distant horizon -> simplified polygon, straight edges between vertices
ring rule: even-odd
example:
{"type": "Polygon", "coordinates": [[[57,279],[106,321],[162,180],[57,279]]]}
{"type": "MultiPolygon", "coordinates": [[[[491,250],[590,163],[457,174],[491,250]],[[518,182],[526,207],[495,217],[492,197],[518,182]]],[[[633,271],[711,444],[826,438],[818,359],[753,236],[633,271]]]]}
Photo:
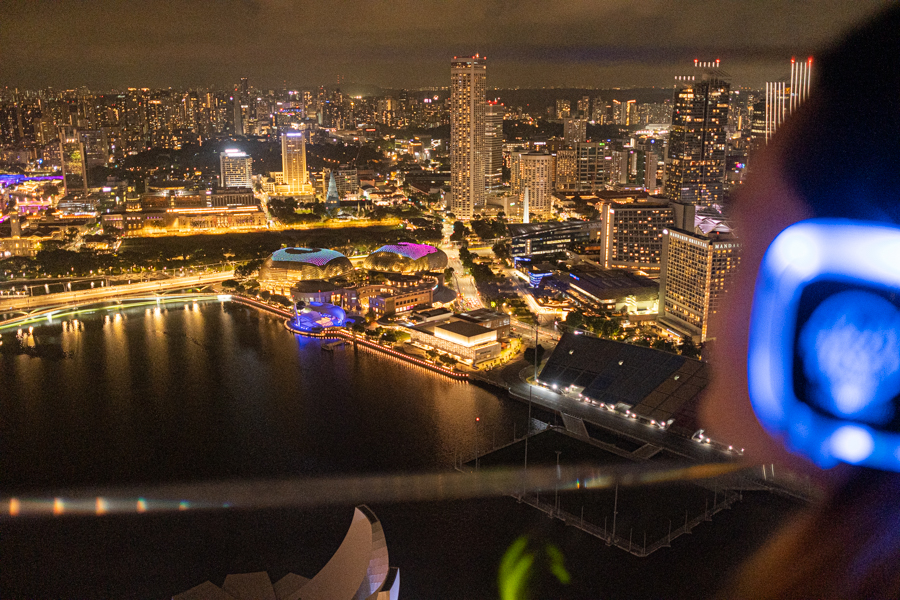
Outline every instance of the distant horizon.
{"type": "MultiPolygon", "coordinates": [[[[30,87],[5,85],[2,89],[8,92],[42,92],[48,90],[58,93],[67,92],[76,92],[84,87],[91,93],[122,93],[136,89],[185,91],[204,90],[219,92],[233,92],[234,85],[190,84],[181,86],[124,86],[93,87],[85,85],[62,87],[56,86],[30,87]]],[[[311,91],[322,87],[328,90],[339,90],[352,97],[368,97],[380,95],[379,93],[351,94],[343,88],[352,86],[376,89],[381,93],[405,91],[410,92],[449,91],[450,86],[385,87],[372,84],[352,81],[317,85],[278,87],[253,85],[253,79],[249,78],[251,88],[264,92],[273,91],[287,91],[292,92],[311,91]]],[[[673,81],[670,85],[633,85],[605,86],[575,85],[531,86],[526,85],[504,86],[487,86],[486,91],[528,91],[549,90],[572,91],[584,90],[597,91],[658,90],[672,90],[677,82],[673,81]]],[[[758,87],[743,85],[732,85],[732,90],[744,90],[757,91],[764,88],[764,84],[758,87]]]]}
{"type": "Polygon", "coordinates": [[[365,81],[386,89],[418,89],[448,85],[452,56],[480,54],[487,57],[489,86],[503,89],[653,87],[669,87],[674,77],[693,67],[693,60],[719,60],[735,86],[753,88],[781,78],[789,69],[789,58],[813,56],[893,2],[886,0],[818,0],[814,3],[787,3],[770,0],[732,4],[709,0],[597,3],[591,0],[568,0],[548,7],[537,0],[460,0],[450,3],[421,0],[315,2],[296,3],[285,0],[224,0],[214,3],[139,2],[135,0],[58,1],[51,4],[8,0],[0,4],[0,17],[6,26],[0,42],[4,63],[0,87],[27,89],[86,87],[92,89],[213,87],[226,90],[249,73],[258,89],[309,89],[344,81],[365,81]]]}

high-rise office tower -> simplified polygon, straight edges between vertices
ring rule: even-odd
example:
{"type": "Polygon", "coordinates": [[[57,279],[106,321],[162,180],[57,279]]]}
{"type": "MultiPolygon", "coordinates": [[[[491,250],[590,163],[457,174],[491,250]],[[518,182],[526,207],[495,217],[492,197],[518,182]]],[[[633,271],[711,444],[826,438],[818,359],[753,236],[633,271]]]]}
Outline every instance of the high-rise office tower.
{"type": "Polygon", "coordinates": [[[673,107],[673,116],[669,139],[668,158],[666,172],[665,195],[673,200],[707,206],[721,206],[723,198],[727,136],[726,127],[728,119],[730,84],[728,75],[719,69],[719,63],[718,59],[713,62],[695,62],[695,74],[677,77],[673,107]]]}
{"type": "Polygon", "coordinates": [[[568,118],[563,120],[564,130],[564,144],[567,146],[573,146],[578,143],[586,142],[586,127],[587,123],[585,120],[578,118],[568,118]]]}
{"type": "Polygon", "coordinates": [[[520,171],[519,186],[522,191],[520,195],[520,201],[524,202],[524,195],[526,189],[529,193],[529,214],[534,215],[550,215],[552,211],[552,184],[553,156],[543,152],[531,152],[522,154],[519,158],[520,171]]]}
{"type": "Polygon", "coordinates": [[[565,99],[556,99],[556,119],[563,119],[571,117],[571,104],[569,100],[565,99]]]}
{"type": "Polygon", "coordinates": [[[774,82],[767,82],[765,90],[765,116],[764,141],[767,142],[786,118],[796,110],[809,97],[811,82],[812,64],[813,58],[809,57],[806,62],[798,62],[792,56],[790,75],[788,79],[774,82]]]}
{"type": "Polygon", "coordinates": [[[628,100],[625,104],[624,113],[625,111],[625,126],[631,126],[636,125],[640,123],[636,100],[628,100]]]}
{"type": "MultiPolygon", "coordinates": [[[[78,133],[84,152],[85,174],[91,179],[91,171],[94,167],[106,165],[109,161],[109,149],[106,132],[102,129],[98,130],[79,130],[78,133]]],[[[96,183],[96,180],[87,182],[90,184],[96,183]]]]}
{"type": "Polygon", "coordinates": [[[510,153],[509,161],[510,167],[510,183],[511,193],[515,196],[521,196],[522,191],[521,184],[521,157],[526,153],[522,151],[514,151],[510,153]]]}
{"type": "Polygon", "coordinates": [[[248,188],[252,187],[251,174],[252,159],[245,153],[236,149],[227,149],[220,154],[220,183],[223,188],[248,188]]]}
{"type": "Polygon", "coordinates": [[[601,97],[597,96],[593,101],[591,119],[595,124],[605,124],[606,120],[606,111],[607,107],[605,102],[601,97]]]}
{"type": "Polygon", "coordinates": [[[486,68],[485,58],[477,55],[471,57],[455,57],[451,63],[451,89],[450,104],[451,138],[450,142],[452,210],[458,219],[468,220],[473,217],[475,208],[485,205],[485,114],[487,105],[485,100],[486,68]]]}
{"type": "Polygon", "coordinates": [[[587,96],[583,96],[577,103],[577,108],[580,118],[585,120],[589,120],[590,116],[590,98],[587,96]]]}
{"type": "Polygon", "coordinates": [[[609,179],[611,172],[611,149],[603,142],[583,142],[575,144],[571,150],[562,150],[557,153],[556,174],[556,190],[566,192],[594,192],[604,188],[609,179]]]}
{"type": "Polygon", "coordinates": [[[309,182],[309,177],[306,165],[306,148],[305,133],[301,131],[284,132],[281,137],[282,147],[283,180],[289,187],[287,194],[308,195],[312,193],[312,187],[309,182]]]}
{"type": "Polygon", "coordinates": [[[234,126],[233,131],[234,135],[244,135],[243,111],[242,110],[239,88],[236,88],[233,97],[233,120],[234,126]]]}
{"type": "Polygon", "coordinates": [[[64,195],[87,193],[87,180],[84,147],[76,127],[64,126],[59,128],[59,134],[64,190],[64,195]]]}
{"type": "Polygon", "coordinates": [[[485,140],[486,146],[485,155],[486,159],[485,166],[486,185],[488,189],[502,183],[502,152],[504,140],[503,123],[506,108],[495,100],[487,104],[485,115],[485,140]]]}

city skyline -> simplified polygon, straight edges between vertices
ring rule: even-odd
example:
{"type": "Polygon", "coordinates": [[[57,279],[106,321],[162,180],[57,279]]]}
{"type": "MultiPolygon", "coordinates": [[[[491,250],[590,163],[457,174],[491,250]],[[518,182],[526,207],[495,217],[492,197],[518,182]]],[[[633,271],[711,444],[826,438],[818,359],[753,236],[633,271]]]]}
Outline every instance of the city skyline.
{"type": "Polygon", "coordinates": [[[467,6],[345,3],[339,22],[330,11],[269,1],[220,3],[214,15],[203,6],[185,6],[166,3],[56,3],[52,20],[29,2],[7,2],[0,10],[5,22],[16,25],[0,42],[0,49],[8,59],[2,85],[23,88],[88,88],[232,86],[246,76],[262,88],[301,88],[345,82],[396,88],[446,86],[443,65],[449,56],[479,53],[491,59],[493,87],[667,86],[680,65],[699,56],[718,58],[727,63],[737,85],[757,87],[783,74],[785,57],[809,54],[842,32],[890,3],[878,0],[848,4],[834,1],[782,6],[768,1],[723,9],[710,2],[692,2],[673,11],[657,2],[599,7],[583,1],[554,7],[555,14],[538,20],[537,6],[471,3],[467,6]],[[285,40],[291,40],[291,52],[285,53],[285,40]]]}

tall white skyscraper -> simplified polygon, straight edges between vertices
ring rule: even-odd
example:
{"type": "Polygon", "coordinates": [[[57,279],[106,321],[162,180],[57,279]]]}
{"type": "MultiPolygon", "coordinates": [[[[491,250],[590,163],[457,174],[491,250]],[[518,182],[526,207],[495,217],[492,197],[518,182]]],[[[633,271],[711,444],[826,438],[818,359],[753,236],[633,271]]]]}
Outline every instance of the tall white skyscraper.
{"type": "Polygon", "coordinates": [[[222,187],[227,188],[247,188],[252,187],[251,174],[252,159],[245,153],[236,149],[227,149],[220,154],[220,182],[222,187]]]}
{"type": "Polygon", "coordinates": [[[301,131],[284,132],[281,137],[282,145],[283,179],[285,184],[289,186],[288,194],[308,195],[313,193],[312,187],[309,182],[309,177],[306,165],[306,148],[305,133],[301,131]]]}
{"type": "Polygon", "coordinates": [[[486,185],[488,189],[502,183],[502,150],[504,141],[503,124],[505,113],[505,107],[499,103],[495,101],[487,103],[485,118],[485,165],[486,185]]]}
{"type": "Polygon", "coordinates": [[[473,217],[475,208],[485,205],[485,116],[486,108],[485,93],[486,71],[485,58],[478,55],[472,57],[454,57],[451,63],[451,92],[450,105],[451,135],[450,139],[452,211],[458,219],[468,220],[473,217]]]}
{"type": "Polygon", "coordinates": [[[765,95],[765,141],[767,142],[786,118],[798,108],[809,96],[811,83],[812,57],[805,62],[797,62],[795,58],[791,58],[791,70],[789,79],[775,82],[766,82],[765,95]]]}

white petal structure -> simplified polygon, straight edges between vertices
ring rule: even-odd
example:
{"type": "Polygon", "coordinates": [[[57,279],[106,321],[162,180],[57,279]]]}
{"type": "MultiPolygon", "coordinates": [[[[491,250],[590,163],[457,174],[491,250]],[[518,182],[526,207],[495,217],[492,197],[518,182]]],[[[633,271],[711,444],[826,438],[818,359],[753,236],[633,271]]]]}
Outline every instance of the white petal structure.
{"type": "Polygon", "coordinates": [[[229,575],[221,589],[208,581],[172,598],[176,600],[397,600],[399,593],[399,570],[389,566],[387,546],[382,526],[373,512],[365,504],[355,508],[353,519],[343,542],[329,561],[311,580],[291,573],[272,585],[266,572],[229,575]]]}

